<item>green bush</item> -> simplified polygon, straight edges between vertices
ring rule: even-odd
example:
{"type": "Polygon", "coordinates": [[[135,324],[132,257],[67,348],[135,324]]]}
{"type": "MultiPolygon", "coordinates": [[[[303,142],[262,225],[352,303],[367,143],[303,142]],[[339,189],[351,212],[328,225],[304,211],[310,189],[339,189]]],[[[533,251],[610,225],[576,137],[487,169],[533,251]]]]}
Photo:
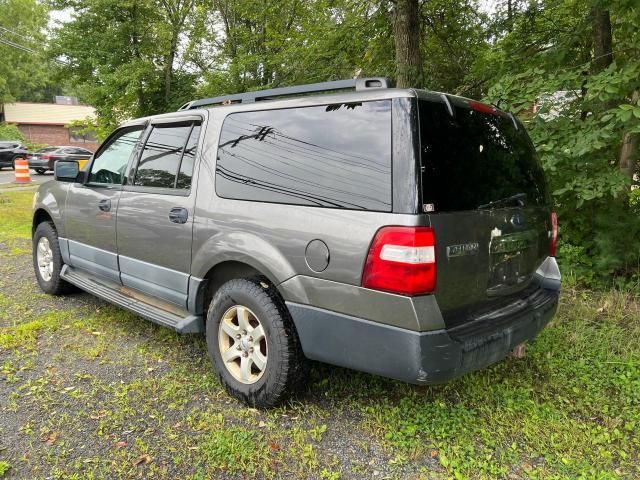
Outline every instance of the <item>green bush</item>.
{"type": "Polygon", "coordinates": [[[19,140],[25,142],[26,140],[24,136],[17,127],[17,126],[9,124],[4,123],[0,123],[0,140],[19,140]]]}

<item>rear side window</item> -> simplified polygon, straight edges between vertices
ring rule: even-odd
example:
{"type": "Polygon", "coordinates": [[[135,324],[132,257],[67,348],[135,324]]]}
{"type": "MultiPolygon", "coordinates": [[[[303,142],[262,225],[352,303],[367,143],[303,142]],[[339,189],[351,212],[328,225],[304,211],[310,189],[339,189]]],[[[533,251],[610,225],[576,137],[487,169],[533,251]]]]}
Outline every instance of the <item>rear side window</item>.
{"type": "Polygon", "coordinates": [[[186,189],[190,188],[193,168],[193,160],[200,128],[192,122],[185,123],[161,124],[153,126],[152,130],[146,142],[139,160],[133,184],[137,186],[165,188],[173,188],[186,189]]]}
{"type": "Polygon", "coordinates": [[[277,110],[234,113],[226,118],[222,128],[217,155],[216,176],[216,192],[220,197],[265,202],[378,211],[391,211],[391,101],[379,101],[347,103],[277,110]]]}
{"type": "MultiPolygon", "coordinates": [[[[419,100],[419,111],[422,173],[422,190],[423,204],[429,205],[433,212],[471,210],[517,195],[528,206],[546,204],[546,187],[544,176],[531,141],[521,125],[516,129],[511,118],[501,112],[489,113],[462,106],[454,106],[454,116],[450,115],[444,103],[419,100]]],[[[504,202],[499,206],[513,206],[515,202],[504,202]]]]}

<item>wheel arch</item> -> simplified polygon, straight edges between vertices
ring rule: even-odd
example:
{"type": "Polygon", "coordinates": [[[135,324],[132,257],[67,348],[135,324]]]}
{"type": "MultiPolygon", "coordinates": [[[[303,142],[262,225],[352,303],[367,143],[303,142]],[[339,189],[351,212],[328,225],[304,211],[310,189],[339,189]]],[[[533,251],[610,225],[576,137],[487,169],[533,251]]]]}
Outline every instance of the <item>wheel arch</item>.
{"type": "Polygon", "coordinates": [[[211,300],[219,288],[228,281],[237,278],[263,277],[277,288],[277,281],[272,275],[257,262],[253,262],[244,258],[243,260],[227,260],[221,261],[211,266],[197,286],[196,291],[189,295],[191,297],[192,307],[196,312],[206,314],[208,308],[211,300]]]}
{"type": "Polygon", "coordinates": [[[57,231],[57,226],[50,213],[43,207],[38,207],[34,212],[32,222],[32,236],[36,229],[39,224],[45,222],[49,222],[53,223],[57,231]]]}

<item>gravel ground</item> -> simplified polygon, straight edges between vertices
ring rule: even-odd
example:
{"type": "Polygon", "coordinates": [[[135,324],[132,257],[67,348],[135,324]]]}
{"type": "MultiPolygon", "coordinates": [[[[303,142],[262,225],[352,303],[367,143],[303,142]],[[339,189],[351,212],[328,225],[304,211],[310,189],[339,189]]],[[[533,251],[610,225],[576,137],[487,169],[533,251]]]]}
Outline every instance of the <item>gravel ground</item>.
{"type": "MultiPolygon", "coordinates": [[[[134,465],[145,453],[133,457],[133,464],[111,459],[127,466],[116,477],[188,478],[208,469],[177,460],[164,449],[168,429],[186,423],[189,417],[201,413],[221,412],[225,426],[237,426],[245,431],[256,430],[261,434],[249,444],[266,438],[276,458],[265,472],[260,465],[249,476],[259,478],[275,475],[287,478],[406,478],[423,468],[438,467],[435,460],[396,466],[385,449],[363,429],[360,412],[327,397],[325,390],[311,391],[290,406],[264,413],[249,409],[231,399],[222,391],[210,370],[203,337],[197,336],[179,337],[169,330],[156,326],[81,292],[61,297],[52,297],[39,292],[29,254],[8,255],[6,244],[0,260],[0,293],[5,305],[0,317],[0,327],[13,328],[27,326],[42,319],[52,325],[42,328],[33,344],[22,349],[0,349],[0,363],[9,375],[0,381],[1,455],[11,466],[7,478],[66,478],[72,471],[101,476],[115,449],[123,451],[143,442],[152,453],[150,462],[134,465]],[[176,373],[205,378],[203,386],[189,389],[191,397],[185,398],[178,392],[160,395],[134,388],[143,415],[138,416],[129,403],[118,398],[128,385],[151,384],[157,389],[166,377],[174,377],[176,373]],[[124,419],[116,414],[117,429],[105,428],[103,418],[112,418],[112,411],[124,410],[124,419]],[[179,403],[181,408],[172,408],[171,403],[179,403]]],[[[393,382],[317,364],[310,380],[326,385],[331,380],[348,385],[346,379],[354,375],[361,381],[372,381],[383,386],[393,382]]],[[[216,471],[215,478],[248,478],[247,472],[230,472],[223,469],[216,471]]]]}

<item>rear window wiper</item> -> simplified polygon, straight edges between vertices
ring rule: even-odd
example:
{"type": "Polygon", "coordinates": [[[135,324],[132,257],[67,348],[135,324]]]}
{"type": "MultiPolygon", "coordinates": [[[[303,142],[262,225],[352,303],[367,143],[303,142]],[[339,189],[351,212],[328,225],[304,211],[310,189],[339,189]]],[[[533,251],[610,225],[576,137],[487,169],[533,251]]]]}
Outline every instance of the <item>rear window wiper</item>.
{"type": "Polygon", "coordinates": [[[476,209],[483,209],[492,208],[498,205],[509,203],[518,200],[520,206],[525,206],[523,201],[527,196],[527,194],[521,192],[505,198],[495,200],[485,204],[479,205],[476,209]]]}

